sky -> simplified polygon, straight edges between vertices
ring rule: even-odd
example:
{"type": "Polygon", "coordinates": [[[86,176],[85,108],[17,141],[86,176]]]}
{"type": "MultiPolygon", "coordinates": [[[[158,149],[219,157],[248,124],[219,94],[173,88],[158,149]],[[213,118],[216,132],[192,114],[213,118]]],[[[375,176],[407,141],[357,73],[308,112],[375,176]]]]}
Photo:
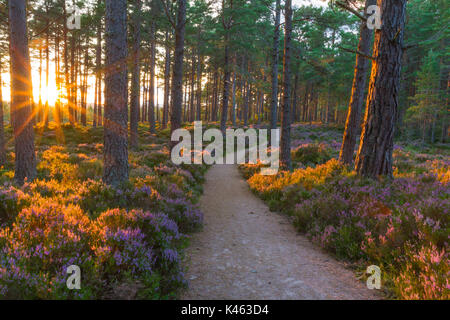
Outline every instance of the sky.
{"type": "Polygon", "coordinates": [[[328,0],[293,0],[293,5],[295,6],[308,5],[313,4],[311,5],[322,6],[326,6],[328,2],[328,0]]]}
{"type": "MultiPolygon", "coordinates": [[[[42,95],[42,100],[45,102],[48,98],[50,106],[53,106],[56,99],[55,69],[53,61],[51,61],[49,71],[49,84],[48,88],[45,88],[45,77],[43,73],[42,82],[43,86],[42,95]]],[[[36,102],[38,102],[39,96],[39,65],[35,58],[32,61],[32,72],[33,94],[36,102]]],[[[9,73],[2,73],[3,97],[3,101],[10,101],[10,89],[9,85],[10,81],[9,73]]],[[[326,7],[328,0],[293,0],[293,6],[312,5],[326,7]]],[[[94,77],[89,77],[88,102],[89,104],[93,103],[94,89],[94,77]]],[[[163,98],[163,91],[161,87],[158,91],[157,99],[161,105],[163,98]]],[[[158,79],[158,87],[163,85],[161,79],[158,79]]],[[[45,62],[42,70],[45,72],[45,62]]]]}

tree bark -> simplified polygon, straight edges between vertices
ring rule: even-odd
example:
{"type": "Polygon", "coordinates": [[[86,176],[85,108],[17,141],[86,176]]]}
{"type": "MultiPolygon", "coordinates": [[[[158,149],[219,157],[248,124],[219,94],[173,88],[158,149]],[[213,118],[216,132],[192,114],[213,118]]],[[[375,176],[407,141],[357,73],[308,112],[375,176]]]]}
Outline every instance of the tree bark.
{"type": "MultiPolygon", "coordinates": [[[[339,160],[343,163],[350,165],[353,163],[353,158],[355,150],[357,135],[360,129],[361,123],[361,113],[365,96],[366,82],[369,63],[368,59],[358,54],[356,60],[352,90],[345,130],[343,138],[343,142],[340,153],[339,160]]],[[[367,26],[367,22],[362,22],[360,26],[360,37],[357,51],[370,56],[370,51],[372,36],[372,31],[367,26]]],[[[368,7],[376,4],[376,0],[366,0],[365,11],[366,13],[368,7]]]]}
{"type": "Polygon", "coordinates": [[[290,105],[291,79],[290,60],[291,62],[291,47],[292,25],[292,0],[286,0],[285,9],[285,34],[284,57],[284,67],[283,94],[282,117],[281,135],[280,154],[280,167],[285,170],[292,170],[291,151],[291,128],[290,105]]]}
{"type": "Polygon", "coordinates": [[[104,135],[104,170],[103,179],[105,183],[112,185],[118,185],[128,179],[128,141],[127,78],[127,0],[106,0],[106,73],[105,104],[104,135]]]}
{"type": "Polygon", "coordinates": [[[371,178],[375,178],[381,175],[393,177],[392,157],[395,128],[395,123],[397,118],[402,54],[403,54],[403,40],[406,11],[406,0],[391,1],[387,0],[378,0],[378,4],[381,8],[382,29],[377,31],[375,36],[374,53],[375,60],[373,64],[365,117],[359,152],[356,161],[356,169],[359,174],[371,178]]]}
{"type": "Polygon", "coordinates": [[[32,108],[32,100],[31,69],[28,44],[26,5],[26,0],[9,1],[10,44],[11,82],[11,98],[12,122],[14,127],[15,147],[15,180],[17,184],[22,185],[26,179],[33,180],[36,176],[36,165],[32,108]]]}

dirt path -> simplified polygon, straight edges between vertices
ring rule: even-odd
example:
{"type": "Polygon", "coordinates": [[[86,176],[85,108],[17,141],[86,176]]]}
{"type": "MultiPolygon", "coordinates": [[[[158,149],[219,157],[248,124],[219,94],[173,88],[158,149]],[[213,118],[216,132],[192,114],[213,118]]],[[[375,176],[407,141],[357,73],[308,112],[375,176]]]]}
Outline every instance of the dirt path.
{"type": "Polygon", "coordinates": [[[187,278],[190,283],[190,289],[182,295],[182,299],[238,299],[373,299],[377,299],[375,293],[367,289],[363,283],[356,280],[353,273],[327,254],[323,253],[306,239],[298,234],[286,217],[275,213],[271,213],[264,202],[251,193],[246,182],[241,176],[236,166],[217,165],[209,170],[201,205],[205,218],[205,226],[203,231],[193,236],[192,244],[187,254],[187,278]]]}

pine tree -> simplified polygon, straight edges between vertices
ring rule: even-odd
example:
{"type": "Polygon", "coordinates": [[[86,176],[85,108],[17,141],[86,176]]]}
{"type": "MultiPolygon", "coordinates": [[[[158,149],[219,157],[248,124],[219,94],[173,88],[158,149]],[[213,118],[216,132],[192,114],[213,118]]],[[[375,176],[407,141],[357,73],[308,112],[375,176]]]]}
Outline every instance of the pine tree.
{"type": "Polygon", "coordinates": [[[365,119],[359,151],[356,161],[356,170],[361,175],[372,178],[380,176],[393,176],[393,162],[392,158],[395,127],[398,114],[398,100],[400,85],[401,62],[403,51],[403,41],[406,12],[406,0],[391,1],[387,0],[380,0],[382,28],[376,31],[373,55],[375,59],[372,68],[365,119]]]}
{"type": "Polygon", "coordinates": [[[292,170],[291,149],[291,106],[290,102],[291,86],[291,48],[292,26],[292,0],[286,0],[285,7],[285,34],[284,55],[283,72],[284,76],[283,83],[283,92],[282,115],[281,135],[280,156],[281,168],[285,170],[292,170]]]}
{"type": "Polygon", "coordinates": [[[106,57],[105,96],[104,133],[104,168],[103,179],[105,183],[112,185],[118,185],[128,179],[128,117],[127,98],[128,94],[127,83],[127,16],[127,0],[106,0],[106,57]]]}
{"type": "Polygon", "coordinates": [[[14,129],[15,149],[15,180],[19,185],[23,184],[25,179],[32,180],[36,177],[36,165],[32,108],[32,96],[31,69],[28,44],[27,17],[26,12],[26,0],[9,1],[10,44],[11,74],[11,93],[12,98],[11,105],[12,121],[14,129]]]}

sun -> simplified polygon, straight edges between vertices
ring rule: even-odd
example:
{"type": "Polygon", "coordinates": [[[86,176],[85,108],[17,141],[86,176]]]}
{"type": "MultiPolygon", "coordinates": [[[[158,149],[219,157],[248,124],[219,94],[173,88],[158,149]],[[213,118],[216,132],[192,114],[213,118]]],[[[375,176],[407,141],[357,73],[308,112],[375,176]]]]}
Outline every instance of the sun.
{"type": "MultiPolygon", "coordinates": [[[[49,78],[48,87],[46,84],[46,80],[44,74],[42,77],[41,86],[41,98],[43,105],[48,101],[49,106],[54,106],[57,100],[58,96],[58,91],[56,87],[55,78],[54,74],[50,73],[49,78]]],[[[38,103],[40,94],[39,91],[39,72],[32,72],[33,88],[33,96],[35,103],[38,103]]]]}

